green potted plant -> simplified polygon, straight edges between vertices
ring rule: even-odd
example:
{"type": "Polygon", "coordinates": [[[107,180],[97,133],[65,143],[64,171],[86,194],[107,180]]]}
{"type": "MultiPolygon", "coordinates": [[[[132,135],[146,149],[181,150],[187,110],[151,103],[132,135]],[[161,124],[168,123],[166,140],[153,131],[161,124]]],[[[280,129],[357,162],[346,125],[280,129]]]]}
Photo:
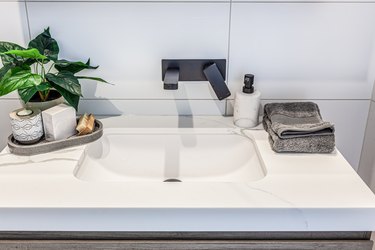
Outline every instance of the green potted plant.
{"type": "Polygon", "coordinates": [[[51,37],[48,27],[34,39],[29,42],[27,49],[13,43],[0,41],[0,56],[3,66],[0,70],[0,97],[16,90],[17,90],[24,107],[33,108],[44,110],[50,107],[65,101],[77,110],[80,97],[82,96],[79,79],[87,79],[107,83],[102,78],[75,75],[85,69],[95,69],[99,66],[90,66],[90,59],[85,63],[78,61],[70,61],[58,58],[59,48],[57,41],[51,37]]]}

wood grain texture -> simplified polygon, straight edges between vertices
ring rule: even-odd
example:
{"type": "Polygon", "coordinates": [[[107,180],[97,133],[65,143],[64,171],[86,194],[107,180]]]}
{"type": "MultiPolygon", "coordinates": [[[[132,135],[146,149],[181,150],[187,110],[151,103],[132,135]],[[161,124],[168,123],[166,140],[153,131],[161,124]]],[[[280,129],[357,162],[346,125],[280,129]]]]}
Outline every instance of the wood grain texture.
{"type": "Polygon", "coordinates": [[[227,241],[156,241],[132,241],[128,240],[124,241],[91,241],[0,241],[0,249],[15,250],[23,249],[32,250],[63,250],[102,249],[121,249],[154,250],[185,250],[190,249],[221,250],[229,250],[234,249],[238,250],[247,249],[255,249],[260,250],[264,249],[271,250],[325,250],[331,249],[350,250],[372,250],[372,241],[354,241],[350,240],[332,241],[261,241],[247,241],[243,240],[227,241]]]}

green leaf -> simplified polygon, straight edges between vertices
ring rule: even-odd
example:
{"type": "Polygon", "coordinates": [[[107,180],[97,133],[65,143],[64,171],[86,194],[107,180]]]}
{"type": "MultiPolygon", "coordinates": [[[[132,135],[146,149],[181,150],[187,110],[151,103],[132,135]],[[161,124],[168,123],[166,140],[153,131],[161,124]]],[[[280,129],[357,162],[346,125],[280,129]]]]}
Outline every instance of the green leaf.
{"type": "Polygon", "coordinates": [[[81,86],[79,83],[78,79],[70,72],[62,71],[64,72],[60,72],[56,75],[55,75],[51,73],[46,74],[46,77],[49,81],[75,95],[81,96],[82,95],[81,90],[81,86]]]}
{"type": "Polygon", "coordinates": [[[2,53],[8,55],[14,55],[19,56],[23,58],[32,59],[39,59],[44,60],[42,59],[47,59],[47,57],[43,55],[41,55],[37,49],[33,48],[34,49],[22,50],[10,50],[6,52],[2,53]]]}
{"type": "Polygon", "coordinates": [[[2,79],[5,75],[12,67],[11,65],[5,65],[4,67],[0,69],[0,83],[2,79]]]}
{"type": "Polygon", "coordinates": [[[23,65],[31,66],[31,65],[35,63],[37,61],[34,59],[29,58],[31,59],[26,59],[26,61],[24,61],[23,65]]]}
{"type": "Polygon", "coordinates": [[[37,91],[45,91],[50,89],[51,87],[50,83],[48,82],[42,82],[42,83],[36,86],[37,91]]]}
{"type": "Polygon", "coordinates": [[[32,97],[39,91],[45,91],[51,88],[51,86],[48,82],[44,82],[40,84],[32,87],[23,89],[19,89],[18,92],[21,98],[25,103],[29,102],[32,97]]]}
{"type": "Polygon", "coordinates": [[[55,68],[59,71],[68,71],[74,74],[83,70],[84,69],[96,69],[100,66],[91,66],[90,63],[90,59],[87,59],[89,60],[85,63],[79,61],[77,62],[72,62],[65,60],[58,60],[55,65],[55,68]]]}
{"type": "Polygon", "coordinates": [[[100,78],[96,77],[79,76],[76,76],[77,79],[86,79],[93,80],[101,82],[111,84],[106,81],[100,78]]]}
{"type": "MultiPolygon", "coordinates": [[[[15,66],[20,65],[24,62],[23,58],[18,58],[17,56],[13,55],[7,55],[1,54],[0,57],[4,66],[8,65],[12,65],[15,66]]],[[[8,42],[0,41],[0,53],[2,53],[6,52],[10,50],[23,50],[26,49],[16,44],[8,42]]]]}
{"type": "Polygon", "coordinates": [[[31,87],[29,88],[23,89],[19,89],[18,92],[20,97],[25,103],[29,102],[29,101],[37,92],[36,88],[31,87]]]}
{"type": "Polygon", "coordinates": [[[17,68],[13,68],[7,72],[0,83],[0,96],[5,95],[15,90],[28,88],[31,87],[39,85],[42,81],[42,79],[40,75],[35,74],[31,73],[31,69],[26,69],[15,67],[17,68]]]}
{"type": "Polygon", "coordinates": [[[56,40],[51,37],[49,30],[49,28],[46,28],[43,33],[39,34],[36,38],[29,42],[28,48],[33,48],[37,49],[40,53],[40,54],[44,55],[49,59],[55,61],[58,59],[59,47],[56,40]]]}
{"type": "Polygon", "coordinates": [[[52,83],[51,82],[51,86],[57,90],[65,99],[68,103],[78,111],[78,107],[80,96],[78,95],[73,94],[65,89],[56,84],[52,83]]]}
{"type": "Polygon", "coordinates": [[[0,41],[0,53],[1,53],[11,50],[24,50],[26,49],[21,46],[14,43],[2,41],[0,41]]]}

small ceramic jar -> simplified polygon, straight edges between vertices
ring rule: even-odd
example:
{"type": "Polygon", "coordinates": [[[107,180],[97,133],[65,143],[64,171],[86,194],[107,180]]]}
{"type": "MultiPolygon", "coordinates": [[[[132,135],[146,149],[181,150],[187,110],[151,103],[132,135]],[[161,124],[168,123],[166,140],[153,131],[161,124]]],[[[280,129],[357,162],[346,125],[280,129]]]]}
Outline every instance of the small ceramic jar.
{"type": "Polygon", "coordinates": [[[14,111],[9,114],[12,130],[13,136],[15,140],[22,144],[32,144],[38,142],[42,138],[44,133],[42,120],[41,111],[37,109],[26,109],[22,108],[14,111]]]}

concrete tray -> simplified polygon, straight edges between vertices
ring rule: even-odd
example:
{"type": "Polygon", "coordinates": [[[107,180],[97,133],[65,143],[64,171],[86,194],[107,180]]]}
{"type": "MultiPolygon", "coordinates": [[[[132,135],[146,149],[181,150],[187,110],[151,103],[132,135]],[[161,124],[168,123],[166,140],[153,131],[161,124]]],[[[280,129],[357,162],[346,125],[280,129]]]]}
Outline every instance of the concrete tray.
{"type": "Polygon", "coordinates": [[[81,145],[95,141],[99,139],[103,134],[103,126],[101,122],[95,119],[95,126],[94,130],[91,134],[79,136],[75,135],[64,140],[54,141],[51,142],[47,141],[43,138],[37,143],[32,145],[28,145],[20,144],[11,134],[8,138],[8,143],[7,143],[11,153],[18,155],[22,155],[27,156],[39,154],[46,153],[62,149],[81,145]]]}

